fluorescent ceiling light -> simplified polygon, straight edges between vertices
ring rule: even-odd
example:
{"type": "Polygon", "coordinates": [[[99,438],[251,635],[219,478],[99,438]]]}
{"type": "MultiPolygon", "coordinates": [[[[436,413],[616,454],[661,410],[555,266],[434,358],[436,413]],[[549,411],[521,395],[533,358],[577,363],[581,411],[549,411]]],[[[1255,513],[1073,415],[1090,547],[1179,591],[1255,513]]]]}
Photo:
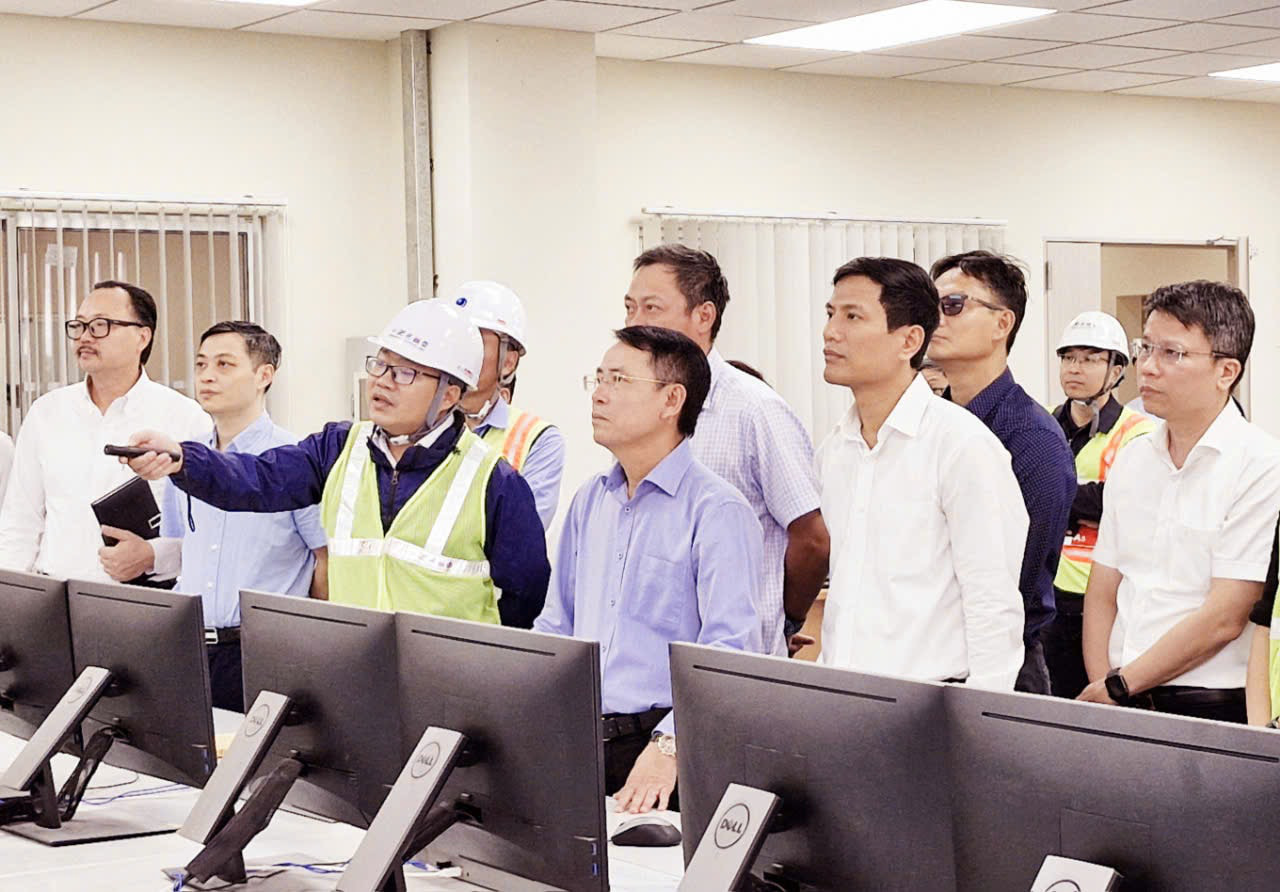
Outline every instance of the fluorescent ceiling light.
{"type": "Polygon", "coordinates": [[[1280,82],[1280,63],[1270,63],[1261,65],[1210,73],[1210,77],[1272,82],[1280,82]]]}
{"type": "Polygon", "coordinates": [[[861,52],[940,38],[1027,20],[1055,13],[1055,9],[1000,5],[960,0],[925,0],[914,4],[750,39],[745,43],[832,51],[861,52]]]}

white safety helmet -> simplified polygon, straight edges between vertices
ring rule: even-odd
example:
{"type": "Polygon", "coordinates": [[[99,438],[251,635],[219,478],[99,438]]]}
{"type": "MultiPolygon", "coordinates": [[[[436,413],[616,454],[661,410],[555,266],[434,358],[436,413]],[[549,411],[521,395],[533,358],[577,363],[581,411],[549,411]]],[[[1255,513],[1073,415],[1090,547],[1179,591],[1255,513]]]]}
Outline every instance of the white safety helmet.
{"type": "Polygon", "coordinates": [[[435,299],[425,299],[410,303],[395,315],[379,336],[368,339],[373,345],[396,353],[411,361],[447,374],[470,389],[476,387],[484,357],[483,343],[479,330],[472,322],[446,301],[435,299]]]}
{"type": "Polygon", "coordinates": [[[1129,346],[1127,336],[1120,322],[1109,314],[1099,311],[1086,311],[1075,317],[1065,330],[1059,342],[1056,352],[1060,354],[1066,349],[1082,347],[1116,352],[1123,357],[1126,365],[1129,359],[1129,346]]]}
{"type": "Polygon", "coordinates": [[[525,354],[526,313],[521,300],[513,290],[497,282],[482,280],[467,282],[458,287],[451,296],[451,302],[479,328],[489,330],[508,337],[515,345],[520,354],[525,354]]]}

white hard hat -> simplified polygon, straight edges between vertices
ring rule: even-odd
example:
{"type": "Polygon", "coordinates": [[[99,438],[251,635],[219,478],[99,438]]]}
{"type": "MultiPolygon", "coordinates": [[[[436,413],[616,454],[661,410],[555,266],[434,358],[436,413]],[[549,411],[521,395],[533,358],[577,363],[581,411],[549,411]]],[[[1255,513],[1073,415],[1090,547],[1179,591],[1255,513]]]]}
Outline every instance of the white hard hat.
{"type": "Polygon", "coordinates": [[[410,303],[396,314],[379,336],[368,338],[372,344],[394,352],[416,363],[446,373],[471,388],[476,387],[484,356],[483,342],[477,327],[454,307],[441,300],[425,299],[410,303]]]}
{"type": "Polygon", "coordinates": [[[1099,311],[1086,311],[1075,317],[1065,330],[1057,348],[1058,353],[1073,347],[1082,347],[1113,351],[1123,356],[1127,363],[1129,356],[1129,348],[1127,335],[1119,321],[1109,314],[1099,311]]]}
{"type": "Polygon", "coordinates": [[[463,283],[451,296],[453,305],[465,314],[479,328],[510,336],[522,355],[525,351],[526,312],[520,299],[513,290],[497,282],[480,280],[463,283]]]}

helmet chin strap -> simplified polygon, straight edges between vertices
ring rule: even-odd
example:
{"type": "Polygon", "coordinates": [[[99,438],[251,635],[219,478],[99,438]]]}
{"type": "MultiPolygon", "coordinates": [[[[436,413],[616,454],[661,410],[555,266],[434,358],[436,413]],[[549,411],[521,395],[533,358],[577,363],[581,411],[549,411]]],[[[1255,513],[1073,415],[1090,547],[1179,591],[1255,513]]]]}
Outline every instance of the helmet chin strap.
{"type": "Polygon", "coordinates": [[[441,407],[445,396],[445,392],[450,384],[457,383],[465,389],[464,385],[448,374],[442,373],[438,386],[430,404],[423,424],[418,430],[411,434],[406,435],[388,436],[389,445],[397,446],[413,444],[438,428],[444,422],[449,420],[451,413],[447,412],[441,413],[441,407]]]}
{"type": "Polygon", "coordinates": [[[510,341],[508,337],[500,334],[496,368],[498,372],[497,378],[493,390],[480,409],[473,413],[464,413],[468,420],[478,423],[483,422],[499,398],[499,390],[504,384],[509,384],[515,375],[515,371],[507,375],[502,375],[502,370],[505,366],[505,360],[510,350],[510,341]]]}
{"type": "MultiPolygon", "coordinates": [[[[1114,384],[1107,384],[1105,380],[1102,388],[1091,396],[1083,399],[1072,399],[1072,401],[1088,409],[1091,414],[1091,419],[1089,425],[1089,439],[1097,433],[1100,422],[1100,409],[1094,406],[1096,401],[1116,388],[1124,379],[1123,371],[1114,384]]],[[[1108,379],[1113,366],[1118,365],[1114,353],[1109,355],[1106,375],[1108,379]]]]}

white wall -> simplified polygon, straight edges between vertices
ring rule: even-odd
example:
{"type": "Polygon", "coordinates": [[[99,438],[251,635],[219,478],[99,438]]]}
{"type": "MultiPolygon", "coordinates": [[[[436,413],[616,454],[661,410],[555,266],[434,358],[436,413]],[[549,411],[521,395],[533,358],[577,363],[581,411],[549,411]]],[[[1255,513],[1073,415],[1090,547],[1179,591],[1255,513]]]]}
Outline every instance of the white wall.
{"type": "MultiPolygon", "coordinates": [[[[619,305],[636,245],[632,222],[642,206],[667,204],[704,209],[810,212],[837,210],[871,215],[941,217],[978,216],[1009,220],[1007,250],[1030,263],[1032,304],[1012,354],[1011,367],[1035,398],[1044,399],[1043,238],[1057,236],[1192,238],[1246,235],[1257,252],[1251,268],[1251,295],[1260,326],[1254,350],[1255,419],[1280,435],[1280,404],[1260,389],[1280,371],[1280,313],[1274,298],[1280,283],[1280,106],[1238,102],[1181,100],[835,77],[755,70],[601,60],[598,69],[599,168],[597,181],[604,299],[619,305]]],[[[731,303],[724,324],[735,324],[731,303]]]]}
{"type": "Polygon", "coordinates": [[[341,372],[345,337],[372,332],[406,300],[402,150],[399,98],[399,58],[397,44],[326,40],[233,32],[175,29],[0,15],[0,186],[50,191],[232,197],[248,193],[288,200],[287,299],[272,322],[284,346],[284,373],[274,391],[277,420],[302,434],[345,414],[347,385],[341,372]]]}

